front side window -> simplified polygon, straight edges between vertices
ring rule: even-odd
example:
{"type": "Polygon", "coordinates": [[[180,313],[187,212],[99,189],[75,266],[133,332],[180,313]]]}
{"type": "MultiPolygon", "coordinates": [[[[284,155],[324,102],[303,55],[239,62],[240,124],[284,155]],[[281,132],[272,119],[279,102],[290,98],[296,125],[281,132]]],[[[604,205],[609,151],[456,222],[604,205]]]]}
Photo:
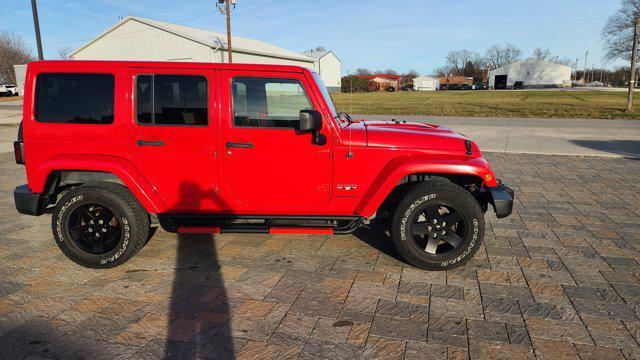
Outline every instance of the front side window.
{"type": "Polygon", "coordinates": [[[142,124],[171,125],[207,125],[208,112],[207,79],[203,76],[181,75],[139,75],[136,79],[136,117],[138,122],[142,124]]]}
{"type": "Polygon", "coordinates": [[[115,79],[112,74],[64,73],[40,73],[36,79],[36,84],[34,110],[36,121],[40,122],[55,123],[103,124],[114,123],[114,97],[115,79]]]}
{"type": "Polygon", "coordinates": [[[234,126],[241,127],[262,127],[295,128],[299,127],[299,111],[314,109],[303,86],[298,80],[288,79],[244,78],[234,78],[232,84],[234,126]]]}

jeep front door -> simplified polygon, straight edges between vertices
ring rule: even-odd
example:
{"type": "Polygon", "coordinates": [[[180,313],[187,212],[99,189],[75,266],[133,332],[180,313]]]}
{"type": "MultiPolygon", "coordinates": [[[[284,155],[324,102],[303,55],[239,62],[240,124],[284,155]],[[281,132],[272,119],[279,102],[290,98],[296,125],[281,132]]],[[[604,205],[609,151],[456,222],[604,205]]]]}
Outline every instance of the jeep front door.
{"type": "Polygon", "coordinates": [[[319,205],[326,204],[331,199],[332,169],[332,140],[325,124],[321,132],[328,140],[322,145],[312,143],[312,133],[299,132],[299,110],[319,108],[317,100],[310,91],[306,80],[302,73],[222,71],[220,84],[231,87],[220,91],[224,94],[222,104],[222,140],[219,144],[224,181],[229,196],[242,205],[247,212],[263,212],[276,213],[296,209],[311,214],[319,205]]]}

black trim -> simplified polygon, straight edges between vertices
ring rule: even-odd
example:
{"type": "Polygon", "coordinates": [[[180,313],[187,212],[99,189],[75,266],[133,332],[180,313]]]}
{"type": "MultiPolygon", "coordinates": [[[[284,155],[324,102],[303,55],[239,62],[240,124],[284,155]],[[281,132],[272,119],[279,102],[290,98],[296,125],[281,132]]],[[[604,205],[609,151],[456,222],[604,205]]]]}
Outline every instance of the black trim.
{"type": "Polygon", "coordinates": [[[500,181],[497,187],[488,188],[491,194],[491,204],[493,205],[497,218],[503,218],[509,216],[512,212],[513,204],[515,196],[514,195],[514,191],[510,188],[506,186],[500,181]]]}
{"type": "Polygon", "coordinates": [[[14,200],[17,211],[22,214],[38,216],[42,215],[49,203],[49,194],[40,194],[32,193],[27,184],[15,187],[14,194],[14,200]]]}
{"type": "Polygon", "coordinates": [[[363,222],[363,218],[358,216],[289,216],[267,215],[247,215],[225,214],[157,214],[158,220],[164,230],[170,232],[177,232],[179,227],[220,227],[220,233],[268,233],[269,228],[276,226],[299,227],[329,228],[333,229],[335,234],[349,234],[356,230],[363,222]]]}

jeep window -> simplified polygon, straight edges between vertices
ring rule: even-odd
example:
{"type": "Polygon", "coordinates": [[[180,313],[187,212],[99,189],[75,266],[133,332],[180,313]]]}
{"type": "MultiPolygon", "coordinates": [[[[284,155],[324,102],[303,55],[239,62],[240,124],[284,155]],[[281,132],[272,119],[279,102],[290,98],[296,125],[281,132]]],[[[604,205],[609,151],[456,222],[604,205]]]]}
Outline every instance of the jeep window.
{"type": "Polygon", "coordinates": [[[306,109],[314,109],[303,86],[298,80],[290,79],[244,78],[235,78],[232,82],[234,125],[240,127],[262,127],[297,128],[299,124],[299,111],[306,109]]]}
{"type": "Polygon", "coordinates": [[[115,79],[112,74],[66,73],[41,73],[36,78],[35,101],[35,117],[37,122],[60,123],[101,124],[111,124],[114,119],[114,95],[115,79]]]}
{"type": "Polygon", "coordinates": [[[207,125],[208,112],[207,79],[203,76],[181,75],[138,75],[136,81],[136,107],[137,121],[142,124],[171,125],[207,125]]]}

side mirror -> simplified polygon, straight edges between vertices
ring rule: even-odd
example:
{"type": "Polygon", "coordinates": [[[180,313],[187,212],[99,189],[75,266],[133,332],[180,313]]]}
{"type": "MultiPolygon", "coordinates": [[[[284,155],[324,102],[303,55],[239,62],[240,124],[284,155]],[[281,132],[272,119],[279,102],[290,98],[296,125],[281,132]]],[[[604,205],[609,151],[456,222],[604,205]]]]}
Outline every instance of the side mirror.
{"type": "Polygon", "coordinates": [[[312,132],[312,143],[321,146],[325,144],[327,140],[324,135],[319,132],[322,128],[322,115],[319,111],[313,110],[301,110],[299,113],[299,122],[300,120],[299,129],[300,132],[312,132]]]}

